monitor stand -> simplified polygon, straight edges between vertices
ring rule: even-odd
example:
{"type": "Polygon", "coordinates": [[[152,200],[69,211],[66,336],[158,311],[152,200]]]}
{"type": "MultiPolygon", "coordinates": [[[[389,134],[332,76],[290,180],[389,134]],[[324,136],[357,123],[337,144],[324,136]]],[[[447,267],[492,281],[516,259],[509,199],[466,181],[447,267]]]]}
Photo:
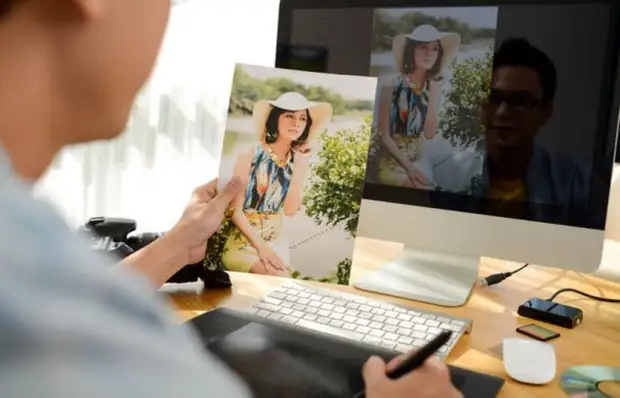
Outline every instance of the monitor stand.
{"type": "Polygon", "coordinates": [[[369,272],[353,283],[353,287],[372,292],[449,307],[456,307],[465,305],[478,278],[479,266],[479,257],[457,256],[441,253],[426,252],[405,248],[401,256],[386,264],[376,271],[369,272]]]}

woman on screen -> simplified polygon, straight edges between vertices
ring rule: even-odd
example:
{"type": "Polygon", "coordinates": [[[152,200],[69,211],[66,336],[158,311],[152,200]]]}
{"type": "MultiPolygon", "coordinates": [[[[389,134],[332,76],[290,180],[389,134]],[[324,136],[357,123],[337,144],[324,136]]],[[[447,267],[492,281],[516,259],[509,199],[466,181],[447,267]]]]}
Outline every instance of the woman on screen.
{"type": "Polygon", "coordinates": [[[329,103],[310,102],[301,94],[290,92],[282,95],[275,101],[257,101],[253,109],[254,129],[260,141],[251,152],[238,157],[235,164],[234,175],[240,176],[245,188],[233,203],[232,218],[234,226],[225,243],[222,259],[222,263],[227,270],[281,276],[288,276],[290,272],[290,264],[287,241],[281,236],[283,216],[293,216],[302,206],[302,189],[307,177],[311,153],[309,144],[330,121],[333,111],[329,103]]]}
{"type": "Polygon", "coordinates": [[[377,178],[379,182],[387,185],[413,187],[424,189],[434,188],[428,170],[422,171],[414,164],[420,155],[421,140],[432,140],[438,131],[438,112],[441,101],[443,80],[446,67],[452,62],[458,52],[460,44],[460,34],[440,32],[432,25],[420,25],[412,33],[398,35],[393,40],[393,51],[398,74],[394,83],[381,90],[379,101],[378,124],[381,141],[387,151],[379,161],[377,178]]]}

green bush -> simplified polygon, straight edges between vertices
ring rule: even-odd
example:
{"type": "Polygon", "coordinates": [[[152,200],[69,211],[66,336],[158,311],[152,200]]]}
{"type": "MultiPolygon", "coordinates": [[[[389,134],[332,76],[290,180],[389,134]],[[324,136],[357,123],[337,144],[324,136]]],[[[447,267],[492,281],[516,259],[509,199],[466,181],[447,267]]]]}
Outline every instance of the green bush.
{"type": "Polygon", "coordinates": [[[450,91],[446,94],[445,105],[440,114],[440,132],[454,145],[463,146],[477,142],[484,134],[484,129],[480,116],[480,108],[487,99],[491,88],[493,55],[490,47],[482,58],[471,58],[463,62],[453,64],[453,72],[450,91]]]}

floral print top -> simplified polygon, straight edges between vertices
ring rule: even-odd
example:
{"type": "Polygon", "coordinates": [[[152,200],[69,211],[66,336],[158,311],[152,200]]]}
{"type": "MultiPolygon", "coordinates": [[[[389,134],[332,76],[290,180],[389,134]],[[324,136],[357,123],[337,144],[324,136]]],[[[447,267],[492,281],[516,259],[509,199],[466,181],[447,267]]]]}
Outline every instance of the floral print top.
{"type": "Polygon", "coordinates": [[[428,111],[429,95],[428,82],[420,89],[415,87],[406,76],[399,74],[396,80],[392,96],[392,102],[390,118],[390,134],[393,136],[400,136],[404,138],[419,138],[423,131],[428,111]]]}
{"type": "Polygon", "coordinates": [[[289,189],[293,168],[294,155],[292,151],[288,158],[282,162],[278,162],[275,156],[265,151],[262,145],[257,145],[251,164],[249,178],[243,206],[244,211],[253,211],[259,213],[276,213],[280,212],[289,189]]]}

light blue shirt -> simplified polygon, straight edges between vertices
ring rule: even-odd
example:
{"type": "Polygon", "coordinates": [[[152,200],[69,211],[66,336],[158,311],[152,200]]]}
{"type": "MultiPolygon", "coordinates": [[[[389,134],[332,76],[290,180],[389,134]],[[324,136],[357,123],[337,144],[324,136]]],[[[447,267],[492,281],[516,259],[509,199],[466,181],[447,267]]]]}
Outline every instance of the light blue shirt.
{"type": "Polygon", "coordinates": [[[189,328],[181,326],[161,296],[145,277],[133,273],[91,252],[49,205],[32,197],[28,186],[15,177],[4,153],[0,147],[0,397],[95,398],[127,397],[136,398],[170,397],[197,398],[226,398],[249,397],[248,389],[218,361],[206,353],[203,346],[189,328]]]}

